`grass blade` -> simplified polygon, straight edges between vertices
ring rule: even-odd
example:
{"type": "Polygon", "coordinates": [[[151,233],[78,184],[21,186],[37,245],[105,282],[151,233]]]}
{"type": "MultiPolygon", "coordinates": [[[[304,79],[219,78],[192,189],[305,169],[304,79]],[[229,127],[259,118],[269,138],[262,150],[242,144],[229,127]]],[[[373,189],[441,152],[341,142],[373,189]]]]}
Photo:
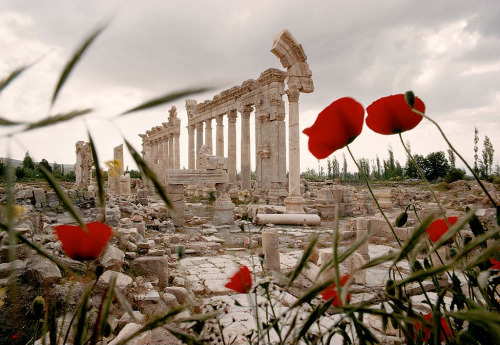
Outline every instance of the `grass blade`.
{"type": "Polygon", "coordinates": [[[11,121],[7,119],[0,117],[0,126],[12,126],[22,124],[24,124],[24,122],[17,122],[11,121]]]}
{"type": "Polygon", "coordinates": [[[5,88],[15,79],[27,69],[32,65],[27,65],[29,66],[24,66],[16,68],[15,70],[10,73],[7,77],[0,81],[0,93],[2,92],[4,88],[5,88]]]}
{"type": "Polygon", "coordinates": [[[51,116],[45,118],[37,122],[31,124],[27,126],[24,130],[24,132],[34,129],[50,126],[58,123],[68,121],[79,116],[85,115],[93,111],[93,110],[89,108],[81,110],[76,110],[66,113],[58,114],[51,116]]]}
{"type": "Polygon", "coordinates": [[[166,192],[163,186],[161,185],[156,176],[139,154],[126,139],[125,141],[126,145],[129,151],[140,170],[145,177],[153,183],[155,189],[161,198],[169,209],[175,209],[172,203],[168,197],[166,192]]]}
{"type": "Polygon", "coordinates": [[[138,330],[121,341],[117,345],[123,345],[143,333],[149,330],[162,326],[185,309],[182,305],[181,307],[174,308],[169,311],[165,314],[161,316],[155,318],[150,321],[138,330]]]}
{"type": "Polygon", "coordinates": [[[133,312],[133,308],[132,307],[126,298],[121,292],[119,289],[115,288],[114,291],[116,297],[122,307],[130,316],[132,320],[132,321],[137,322],[137,321],[133,312]]]}
{"type": "Polygon", "coordinates": [[[171,93],[145,102],[120,114],[119,116],[123,116],[129,114],[133,112],[139,111],[155,107],[187,96],[192,94],[204,92],[213,89],[211,88],[198,88],[194,89],[189,89],[171,93]]]}
{"type": "Polygon", "coordinates": [[[61,89],[68,78],[71,72],[83,55],[88,48],[99,35],[105,28],[107,26],[102,26],[97,28],[94,32],[90,34],[80,47],[76,50],[72,57],[65,66],[54,91],[53,96],[51,101],[51,105],[53,105],[61,89]]]}
{"type": "Polygon", "coordinates": [[[83,229],[87,229],[82,219],[64,191],[60,187],[54,177],[43,165],[39,165],[39,168],[43,175],[45,179],[53,189],[60,199],[68,211],[83,229]]]}
{"type": "Polygon", "coordinates": [[[104,208],[105,204],[104,178],[102,172],[100,168],[99,161],[96,149],[90,133],[91,132],[87,131],[93,159],[93,162],[95,167],[97,184],[98,186],[98,191],[99,207],[104,208]]]}
{"type": "Polygon", "coordinates": [[[291,273],[290,278],[288,285],[289,288],[293,282],[299,275],[302,270],[307,264],[309,260],[318,241],[318,237],[314,236],[304,251],[302,256],[300,260],[296,266],[295,267],[294,271],[291,273]]]}
{"type": "Polygon", "coordinates": [[[422,221],[419,225],[413,232],[409,239],[403,243],[403,245],[398,255],[394,261],[395,264],[402,260],[406,258],[413,248],[418,244],[423,233],[424,233],[434,217],[434,214],[431,214],[422,221]]]}

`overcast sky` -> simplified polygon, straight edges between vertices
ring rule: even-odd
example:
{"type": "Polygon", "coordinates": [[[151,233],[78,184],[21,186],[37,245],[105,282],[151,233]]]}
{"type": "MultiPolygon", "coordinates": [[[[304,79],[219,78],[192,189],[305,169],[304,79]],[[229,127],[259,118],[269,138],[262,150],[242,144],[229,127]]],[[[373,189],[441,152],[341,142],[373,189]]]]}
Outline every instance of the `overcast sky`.
{"type": "MultiPolygon", "coordinates": [[[[213,91],[193,96],[199,103],[248,79],[257,79],[262,71],[272,67],[283,69],[278,60],[270,51],[274,36],[287,28],[304,47],[315,85],[314,93],[300,95],[300,129],[311,126],[319,112],[337,98],[348,96],[355,98],[366,107],[380,97],[412,90],[425,102],[428,115],[440,123],[452,142],[472,165],[473,161],[474,125],[479,129],[481,152],[484,135],[488,136],[496,149],[494,164],[498,164],[500,149],[500,1],[423,0],[309,1],[234,1],[119,1],[115,0],[53,1],[0,0],[0,80],[21,65],[36,63],[0,94],[0,116],[11,120],[36,121],[50,114],[91,107],[96,110],[84,118],[67,123],[16,135],[9,141],[4,135],[15,129],[0,129],[0,156],[6,156],[8,146],[13,158],[22,159],[26,150],[37,160],[44,158],[50,162],[75,163],[75,141],[87,140],[86,127],[90,130],[97,144],[101,161],[112,159],[113,147],[122,143],[121,134],[140,149],[141,139],[137,135],[167,120],[169,107],[176,105],[181,122],[181,167],[187,167],[187,119],[184,100],[111,121],[113,116],[150,98],[189,87],[215,86],[213,91]],[[84,38],[100,24],[109,21],[109,25],[76,67],[54,106],[50,109],[50,98],[64,65],[84,38]]],[[[397,136],[380,136],[365,126],[362,133],[350,147],[357,158],[387,158],[387,146],[391,144],[396,157],[403,165],[407,158],[397,136]]],[[[425,155],[434,151],[447,151],[447,146],[432,125],[424,119],[414,130],[402,136],[411,143],[412,152],[425,155]]],[[[301,133],[301,170],[318,167],[318,161],[307,151],[307,137],[301,133]]],[[[126,154],[125,165],[133,166],[131,157],[126,154]]],[[[334,155],[342,163],[342,149],[334,155]]],[[[355,169],[348,158],[349,170],[355,169]]]]}

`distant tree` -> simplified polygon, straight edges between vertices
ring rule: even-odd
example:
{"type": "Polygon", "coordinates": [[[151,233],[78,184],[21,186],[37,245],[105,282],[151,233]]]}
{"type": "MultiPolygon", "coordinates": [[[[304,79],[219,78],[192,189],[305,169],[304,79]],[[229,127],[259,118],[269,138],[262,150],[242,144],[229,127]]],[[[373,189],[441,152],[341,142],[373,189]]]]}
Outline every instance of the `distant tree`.
{"type": "Polygon", "coordinates": [[[332,162],[332,179],[337,178],[340,176],[340,168],[339,163],[336,157],[337,156],[334,156],[332,162]]]}
{"type": "Polygon", "coordinates": [[[38,165],[38,166],[42,166],[46,168],[49,172],[52,172],[52,168],[48,161],[46,159],[42,159],[38,165]]]}
{"type": "Polygon", "coordinates": [[[327,169],[328,179],[332,179],[333,178],[332,171],[332,163],[330,159],[331,158],[327,158],[327,169]]]}
{"type": "Polygon", "coordinates": [[[483,178],[485,178],[489,177],[492,173],[493,163],[494,149],[492,144],[488,136],[485,136],[483,143],[482,158],[481,174],[483,178]]]}
{"type": "Polygon", "coordinates": [[[130,170],[130,177],[133,178],[137,178],[142,179],[142,177],[139,171],[137,170],[130,170]]]}
{"type": "Polygon", "coordinates": [[[21,179],[25,178],[26,175],[25,170],[23,167],[20,166],[15,169],[15,175],[17,179],[21,179]]]}
{"type": "Polygon", "coordinates": [[[74,171],[70,170],[72,171],[69,171],[69,172],[65,174],[63,179],[66,181],[72,182],[76,181],[76,177],[74,171]]]}
{"type": "Polygon", "coordinates": [[[448,174],[444,177],[444,181],[448,183],[451,183],[459,180],[463,180],[465,178],[466,174],[465,170],[462,169],[452,168],[448,174]]]}
{"type": "Polygon", "coordinates": [[[22,167],[26,169],[36,170],[35,169],[35,163],[34,163],[32,158],[29,154],[29,152],[26,152],[25,156],[23,160],[23,164],[22,167]]]}
{"type": "Polygon", "coordinates": [[[474,127],[474,134],[475,132],[474,139],[474,167],[473,169],[477,175],[479,173],[478,160],[478,146],[479,140],[478,131],[477,127],[474,127]]]}
{"type": "Polygon", "coordinates": [[[63,165],[56,162],[54,162],[52,166],[52,171],[53,175],[57,178],[62,178],[64,175],[63,169],[63,165]]]}
{"type": "Polygon", "coordinates": [[[455,169],[456,159],[455,155],[453,151],[454,150],[448,149],[448,158],[450,166],[450,170],[451,170],[455,169]]]}
{"type": "MultiPolygon", "coordinates": [[[[365,158],[362,158],[358,160],[358,164],[360,167],[360,168],[367,177],[368,179],[370,176],[370,167],[369,160],[365,158]]],[[[359,177],[360,179],[362,178],[361,173],[359,177]]]]}
{"type": "MultiPolygon", "coordinates": [[[[406,164],[404,174],[407,178],[421,178],[418,171],[416,166],[414,165],[412,160],[408,157],[406,164]]],[[[425,158],[424,156],[417,154],[416,154],[412,156],[416,162],[421,169],[423,170],[425,165],[426,165],[425,158]]]]}
{"type": "Polygon", "coordinates": [[[378,155],[376,155],[377,174],[377,179],[379,179],[379,181],[382,177],[382,173],[380,159],[378,155]]]}
{"type": "Polygon", "coordinates": [[[445,155],[441,150],[437,152],[433,152],[428,154],[425,159],[424,172],[426,179],[431,180],[435,180],[440,177],[444,178],[450,171],[450,167],[445,155]]]}
{"type": "Polygon", "coordinates": [[[346,158],[344,152],[343,155],[343,161],[342,176],[342,180],[346,180],[347,178],[347,163],[346,158]]]}

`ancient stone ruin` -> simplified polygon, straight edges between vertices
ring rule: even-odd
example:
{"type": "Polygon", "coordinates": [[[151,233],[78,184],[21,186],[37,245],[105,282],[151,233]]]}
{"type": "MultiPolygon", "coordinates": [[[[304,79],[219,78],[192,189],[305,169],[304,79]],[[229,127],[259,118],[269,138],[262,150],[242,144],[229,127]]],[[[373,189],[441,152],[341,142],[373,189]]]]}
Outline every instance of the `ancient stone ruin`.
{"type": "Polygon", "coordinates": [[[93,162],[90,144],[83,141],[78,141],[76,144],[76,154],[75,173],[76,183],[80,188],[84,189],[88,187],[91,183],[92,179],[92,170],[93,162]]]}

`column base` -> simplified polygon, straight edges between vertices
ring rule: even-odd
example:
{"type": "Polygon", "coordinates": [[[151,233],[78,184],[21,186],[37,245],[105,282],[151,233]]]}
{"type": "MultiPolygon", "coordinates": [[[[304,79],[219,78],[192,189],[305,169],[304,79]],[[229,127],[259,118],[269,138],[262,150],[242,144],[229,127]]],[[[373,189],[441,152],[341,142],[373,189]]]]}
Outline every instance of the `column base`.
{"type": "Polygon", "coordinates": [[[293,197],[288,197],[284,200],[286,207],[286,213],[305,213],[304,208],[305,204],[305,200],[302,197],[298,196],[291,196],[293,197]]]}

